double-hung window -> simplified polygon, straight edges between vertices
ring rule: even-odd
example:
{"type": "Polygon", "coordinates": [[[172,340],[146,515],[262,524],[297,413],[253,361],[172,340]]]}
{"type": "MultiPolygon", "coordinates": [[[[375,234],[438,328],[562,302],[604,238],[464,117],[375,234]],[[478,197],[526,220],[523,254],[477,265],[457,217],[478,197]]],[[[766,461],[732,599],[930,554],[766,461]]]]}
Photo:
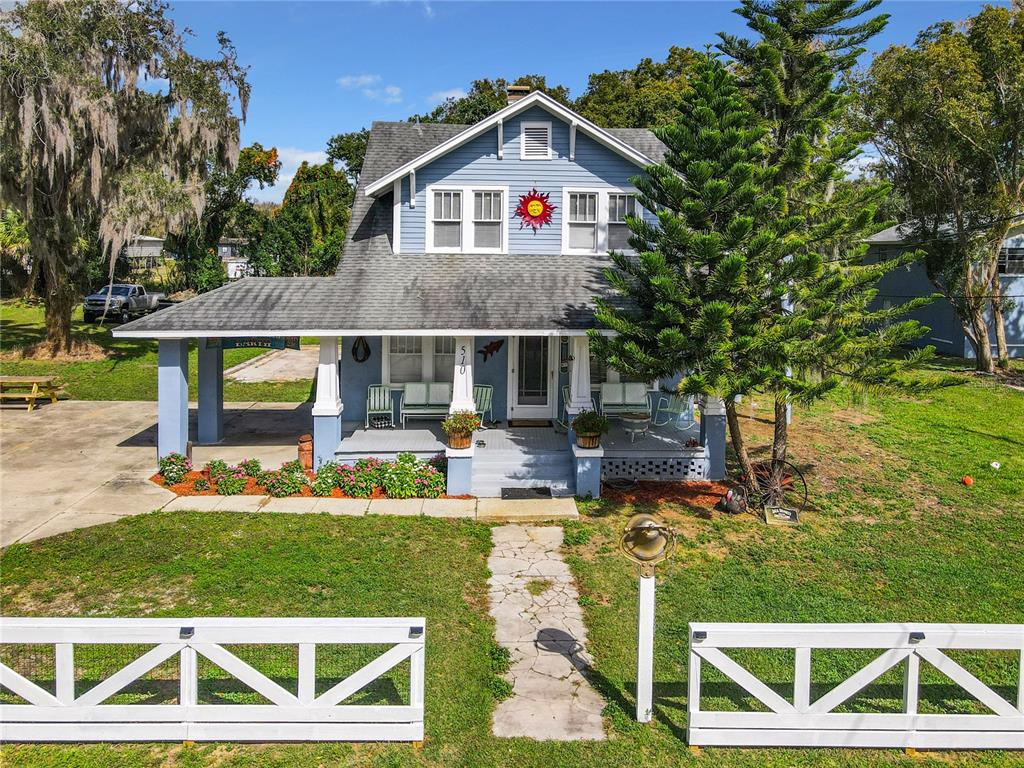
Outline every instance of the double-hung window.
{"type": "Polygon", "coordinates": [[[636,216],[636,199],[634,195],[622,193],[608,193],[608,201],[607,250],[623,251],[629,249],[629,239],[631,233],[625,221],[626,216],[636,216]]]}
{"type": "Polygon", "coordinates": [[[563,253],[606,253],[611,250],[628,251],[631,232],[626,222],[626,217],[641,215],[635,193],[614,189],[579,189],[565,188],[563,192],[564,215],[563,220],[563,253]]]}
{"type": "Polygon", "coordinates": [[[429,210],[427,216],[426,251],[436,253],[505,253],[507,239],[507,189],[502,187],[467,186],[462,187],[438,186],[428,188],[429,210]]]}
{"type": "Polygon", "coordinates": [[[413,336],[390,336],[389,341],[389,355],[390,383],[395,384],[422,381],[423,377],[422,355],[423,347],[423,337],[413,336]]]}
{"type": "Polygon", "coordinates": [[[461,250],[462,242],[462,192],[455,190],[433,191],[433,209],[432,213],[433,233],[433,248],[440,250],[446,249],[461,250]]]}
{"type": "Polygon", "coordinates": [[[502,246],[503,210],[503,193],[499,191],[474,191],[473,241],[474,249],[491,249],[500,250],[502,246]]]}
{"type": "Polygon", "coordinates": [[[392,336],[385,339],[385,352],[383,356],[382,373],[384,383],[396,387],[411,382],[452,382],[455,364],[455,338],[448,336],[392,336]]]}
{"type": "Polygon", "coordinates": [[[999,274],[1014,275],[1024,275],[1024,247],[1006,247],[1001,249],[998,257],[997,266],[999,274]]]}
{"type": "Polygon", "coordinates": [[[598,194],[585,192],[570,192],[568,197],[569,201],[568,210],[568,247],[573,250],[587,251],[592,252],[597,250],[598,228],[598,194]]]}

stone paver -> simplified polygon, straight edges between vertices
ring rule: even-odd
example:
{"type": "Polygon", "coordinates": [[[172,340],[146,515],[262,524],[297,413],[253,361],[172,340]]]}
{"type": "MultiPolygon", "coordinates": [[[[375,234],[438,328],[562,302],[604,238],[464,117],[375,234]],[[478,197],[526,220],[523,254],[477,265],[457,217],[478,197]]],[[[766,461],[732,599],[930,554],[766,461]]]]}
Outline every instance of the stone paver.
{"type": "Polygon", "coordinates": [[[314,497],[299,497],[287,498],[271,498],[259,511],[268,512],[293,513],[312,513],[315,509],[318,499],[314,497]]]}
{"type": "Polygon", "coordinates": [[[368,514],[377,515],[417,516],[422,513],[423,499],[374,499],[369,502],[368,514]]]}
{"type": "Polygon", "coordinates": [[[549,498],[504,500],[499,498],[482,498],[478,500],[477,511],[477,518],[500,521],[505,520],[513,522],[533,522],[558,519],[577,519],[579,515],[574,498],[565,497],[561,498],[549,498]]]}
{"type": "Polygon", "coordinates": [[[433,517],[458,518],[472,518],[476,516],[477,499],[427,499],[423,501],[422,510],[422,515],[433,517]]]}
{"type": "Polygon", "coordinates": [[[605,702],[583,676],[591,662],[585,648],[586,631],[578,602],[579,596],[570,571],[560,554],[563,533],[560,527],[505,525],[492,529],[493,550],[487,562],[492,574],[489,580],[490,612],[496,623],[496,641],[511,652],[510,680],[513,684],[513,694],[494,709],[493,732],[498,737],[528,737],[540,740],[599,740],[605,737],[601,714],[605,702]],[[531,594],[527,585],[540,580],[551,582],[550,587],[538,595],[531,594]]]}
{"type": "Polygon", "coordinates": [[[314,511],[318,513],[327,513],[333,515],[365,515],[368,507],[368,500],[362,499],[332,498],[318,498],[314,511]]]}

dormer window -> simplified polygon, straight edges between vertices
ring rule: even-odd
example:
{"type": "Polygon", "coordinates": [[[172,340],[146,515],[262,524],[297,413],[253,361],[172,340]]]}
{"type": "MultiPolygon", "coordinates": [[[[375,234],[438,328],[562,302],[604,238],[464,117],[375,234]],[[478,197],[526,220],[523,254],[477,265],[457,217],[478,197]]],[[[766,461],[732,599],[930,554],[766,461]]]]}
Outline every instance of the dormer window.
{"type": "Polygon", "coordinates": [[[552,128],[550,122],[522,122],[521,127],[521,160],[548,160],[552,159],[551,142],[551,132],[552,128]]]}
{"type": "Polygon", "coordinates": [[[634,192],[617,189],[599,188],[583,189],[563,188],[564,209],[562,240],[564,254],[603,254],[609,251],[630,251],[629,240],[631,233],[626,222],[626,217],[639,215],[640,211],[634,192]]]}
{"type": "Polygon", "coordinates": [[[507,248],[508,208],[508,192],[506,187],[468,186],[438,186],[427,187],[426,251],[436,253],[505,253],[507,248]]]}

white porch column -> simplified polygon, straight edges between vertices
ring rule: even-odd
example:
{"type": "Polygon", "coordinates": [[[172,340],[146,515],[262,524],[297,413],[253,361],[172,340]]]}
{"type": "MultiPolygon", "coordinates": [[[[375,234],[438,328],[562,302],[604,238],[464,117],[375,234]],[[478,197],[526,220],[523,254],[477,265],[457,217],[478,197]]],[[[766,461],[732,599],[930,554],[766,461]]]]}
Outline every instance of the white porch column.
{"type": "Polygon", "coordinates": [[[453,392],[449,412],[453,413],[457,411],[475,411],[473,366],[474,362],[474,337],[455,337],[455,362],[453,380],[453,392]]]}
{"type": "Polygon", "coordinates": [[[314,468],[334,459],[335,453],[341,439],[341,416],[343,409],[341,398],[341,374],[339,364],[338,337],[332,336],[320,337],[319,359],[317,371],[316,399],[312,411],[314,426],[314,468]]]}
{"type": "Polygon", "coordinates": [[[589,350],[589,338],[585,335],[571,337],[571,354],[573,358],[570,375],[570,398],[566,406],[569,414],[574,415],[591,408],[591,392],[589,350]]]}

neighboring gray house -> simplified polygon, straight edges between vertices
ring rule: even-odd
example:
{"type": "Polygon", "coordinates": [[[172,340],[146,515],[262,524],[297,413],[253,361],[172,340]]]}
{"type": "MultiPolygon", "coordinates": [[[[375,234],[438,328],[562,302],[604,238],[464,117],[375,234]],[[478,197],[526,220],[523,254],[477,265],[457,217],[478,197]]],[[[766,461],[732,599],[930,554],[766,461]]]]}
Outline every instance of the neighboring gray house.
{"type": "Polygon", "coordinates": [[[665,147],[649,130],[602,129],[540,92],[510,95],[509,106],[473,126],[374,123],[356,193],[343,257],[334,278],[245,278],[115,330],[116,337],[159,338],[159,454],[184,450],[188,439],[188,342],[199,341],[198,440],[205,443],[222,440],[222,338],[226,337],[319,336],[320,357],[313,417],[316,462],[411,452],[426,456],[445,449],[438,421],[451,410],[480,410],[494,426],[478,433],[471,449],[449,449],[449,492],[497,495],[503,488],[542,485],[557,493],[598,494],[600,478],[705,479],[725,476],[725,423],[721,401],[702,403],[699,427],[683,404],[662,397],[675,381],[632,382],[590,357],[587,331],[595,326],[593,296],[610,291],[603,275],[609,249],[627,247],[625,215],[641,211],[630,179],[664,156],[665,147]],[[616,418],[600,449],[580,449],[554,427],[595,406],[616,418]],[[662,424],[642,433],[644,411],[662,424]],[[390,419],[395,429],[374,429],[390,419]]]}
{"type": "MultiPolygon", "coordinates": [[[[1011,299],[1016,305],[1004,316],[1008,348],[1011,357],[1024,358],[1024,216],[1011,228],[1009,237],[1005,240],[999,259],[999,270],[1003,296],[1011,299]]],[[[931,329],[919,342],[919,346],[932,345],[941,353],[962,357],[973,358],[973,349],[954,310],[946,299],[938,299],[929,305],[909,315],[931,329]]],[[[916,297],[934,294],[936,290],[927,275],[923,263],[914,263],[889,273],[879,281],[877,301],[884,306],[894,306],[916,297]]],[[[869,246],[869,258],[891,257],[905,250],[917,248],[908,229],[902,224],[882,231],[867,239],[869,246]]],[[[990,342],[995,353],[995,333],[990,327],[990,342]]]]}
{"type": "Polygon", "coordinates": [[[142,235],[134,235],[125,248],[125,256],[132,271],[137,272],[155,268],[162,262],[164,238],[142,235]]]}

